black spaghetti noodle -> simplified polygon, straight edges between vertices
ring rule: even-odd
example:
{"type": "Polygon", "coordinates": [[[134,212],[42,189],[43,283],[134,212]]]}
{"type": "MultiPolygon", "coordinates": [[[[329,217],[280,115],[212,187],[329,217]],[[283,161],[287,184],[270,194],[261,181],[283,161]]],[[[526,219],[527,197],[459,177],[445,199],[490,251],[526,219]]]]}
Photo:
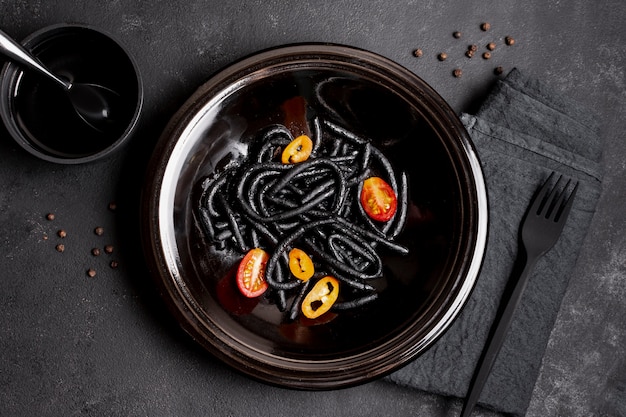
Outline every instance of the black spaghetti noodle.
{"type": "Polygon", "coordinates": [[[201,191],[196,214],[207,241],[219,250],[237,251],[243,254],[256,247],[263,248],[270,256],[265,269],[265,278],[273,295],[272,299],[281,311],[287,311],[288,319],[296,319],[298,312],[298,305],[312,282],[302,281],[289,274],[289,250],[297,246],[310,254],[314,262],[316,273],[312,280],[328,274],[336,278],[347,288],[332,308],[337,311],[361,306],[377,299],[378,294],[372,282],[383,276],[383,263],[379,253],[381,249],[398,254],[408,254],[408,249],[394,241],[401,231],[406,220],[408,201],[408,187],[406,173],[397,176],[385,155],[367,140],[329,121],[316,118],[313,122],[313,151],[306,161],[295,164],[280,163],[280,153],[293,139],[291,132],[283,125],[274,125],[260,133],[244,159],[218,173],[206,178],[199,184],[201,191]],[[397,195],[398,203],[396,212],[390,221],[382,223],[371,220],[364,211],[359,200],[363,181],[370,176],[379,176],[389,184],[397,195]]]}

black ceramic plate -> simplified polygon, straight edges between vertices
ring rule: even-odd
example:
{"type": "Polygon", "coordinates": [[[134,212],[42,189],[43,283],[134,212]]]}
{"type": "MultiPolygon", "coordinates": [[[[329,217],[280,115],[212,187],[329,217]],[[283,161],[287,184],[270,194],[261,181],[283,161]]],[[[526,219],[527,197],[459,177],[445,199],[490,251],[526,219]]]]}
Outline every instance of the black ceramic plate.
{"type": "MultiPolygon", "coordinates": [[[[241,60],[209,79],[178,111],[163,134],[151,162],[143,202],[145,247],[149,265],[162,293],[182,327],[206,349],[244,373],[270,383],[303,389],[330,389],[361,383],[391,372],[424,352],[449,326],[463,306],[477,278],[486,241],[487,199],[479,163],[467,134],[454,112],[432,88],[406,69],[378,55],[365,51],[339,45],[305,44],[272,49],[241,60]],[[377,288],[377,301],[346,311],[330,312],[316,320],[286,318],[268,295],[250,301],[238,294],[232,273],[243,255],[229,247],[220,250],[209,242],[198,219],[198,188],[204,178],[220,173],[237,164],[259,144],[261,131],[276,124],[316,133],[315,120],[329,121],[366,140],[387,157],[394,171],[407,173],[409,188],[408,216],[396,242],[408,248],[408,255],[382,253],[384,272],[377,288]]],[[[223,196],[235,206],[236,197],[223,196]]]]}

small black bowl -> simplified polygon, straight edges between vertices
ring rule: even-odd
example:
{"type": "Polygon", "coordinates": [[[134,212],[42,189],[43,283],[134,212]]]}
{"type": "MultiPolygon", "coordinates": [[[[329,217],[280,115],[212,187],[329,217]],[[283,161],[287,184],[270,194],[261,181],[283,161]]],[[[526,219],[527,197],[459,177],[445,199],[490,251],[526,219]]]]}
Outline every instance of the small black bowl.
{"type": "Polygon", "coordinates": [[[121,146],[133,134],[139,118],[143,101],[143,90],[141,77],[137,65],[126,49],[109,35],[89,26],[73,24],[60,24],[41,29],[25,39],[22,44],[52,72],[77,82],[98,84],[108,88],[119,94],[119,100],[111,110],[114,117],[112,125],[104,131],[99,131],[86,124],[75,111],[66,93],[57,85],[36,72],[22,67],[14,63],[6,63],[0,74],[0,114],[8,131],[20,146],[37,157],[54,163],[73,164],[89,162],[106,156],[121,146]]]}

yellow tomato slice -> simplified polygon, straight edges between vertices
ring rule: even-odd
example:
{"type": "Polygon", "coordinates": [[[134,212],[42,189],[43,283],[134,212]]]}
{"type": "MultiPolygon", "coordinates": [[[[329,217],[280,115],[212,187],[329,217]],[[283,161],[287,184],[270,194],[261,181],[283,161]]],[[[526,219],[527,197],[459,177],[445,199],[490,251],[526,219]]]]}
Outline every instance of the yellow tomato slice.
{"type": "Polygon", "coordinates": [[[282,163],[286,164],[295,163],[306,161],[309,157],[312,151],[313,147],[313,143],[311,139],[306,135],[301,135],[292,140],[285,148],[282,154],[281,159],[282,163]]]}
{"type": "Polygon", "coordinates": [[[312,261],[310,257],[303,251],[297,248],[293,248],[289,253],[289,266],[292,273],[295,277],[303,281],[306,281],[312,277],[314,273],[314,266],[312,261]]]}
{"type": "Polygon", "coordinates": [[[301,310],[305,317],[312,319],[314,319],[328,312],[337,299],[339,294],[339,283],[337,279],[330,276],[326,276],[318,281],[305,297],[302,303],[301,310]]]}

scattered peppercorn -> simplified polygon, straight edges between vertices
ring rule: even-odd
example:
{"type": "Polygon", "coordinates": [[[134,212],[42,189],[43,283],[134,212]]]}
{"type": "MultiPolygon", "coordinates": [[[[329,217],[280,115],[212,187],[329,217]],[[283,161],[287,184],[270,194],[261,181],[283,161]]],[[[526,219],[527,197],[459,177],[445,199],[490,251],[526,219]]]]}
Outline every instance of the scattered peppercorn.
{"type": "Polygon", "coordinates": [[[471,50],[467,50],[465,54],[468,58],[472,58],[473,57],[475,52],[471,50]]]}
{"type": "Polygon", "coordinates": [[[504,71],[503,67],[501,66],[499,66],[494,69],[494,74],[499,75],[501,75],[504,71]]]}
{"type": "Polygon", "coordinates": [[[454,32],[453,33],[453,37],[457,39],[461,38],[462,34],[460,31],[456,31],[454,32]]]}
{"type": "Polygon", "coordinates": [[[506,45],[511,46],[515,44],[515,42],[514,38],[510,37],[511,36],[507,36],[506,35],[505,40],[506,45]]]}
{"type": "Polygon", "coordinates": [[[87,275],[90,277],[95,277],[96,273],[95,269],[91,268],[89,270],[88,268],[87,275]]]}
{"type": "Polygon", "coordinates": [[[438,59],[441,61],[443,61],[447,59],[447,54],[444,52],[443,52],[438,55],[438,59]]]}
{"type": "Polygon", "coordinates": [[[46,215],[46,219],[50,221],[54,220],[55,218],[55,214],[53,213],[49,213],[46,215]]]}
{"type": "Polygon", "coordinates": [[[92,255],[95,256],[99,256],[100,254],[100,249],[98,248],[93,248],[91,251],[92,255]]]}
{"type": "Polygon", "coordinates": [[[453,71],[453,73],[454,77],[459,78],[462,76],[462,70],[458,68],[453,71]]]}
{"type": "Polygon", "coordinates": [[[472,44],[468,46],[468,50],[474,52],[476,52],[478,48],[477,49],[477,45],[473,44],[472,44]]]}
{"type": "Polygon", "coordinates": [[[113,253],[114,247],[111,245],[107,245],[104,247],[104,251],[108,254],[109,254],[113,253]]]}
{"type": "Polygon", "coordinates": [[[497,45],[493,42],[491,42],[486,46],[488,50],[492,51],[495,50],[496,46],[497,45]]]}
{"type": "Polygon", "coordinates": [[[57,232],[58,237],[63,238],[65,238],[67,236],[67,232],[64,230],[62,229],[57,232]]]}
{"type": "Polygon", "coordinates": [[[488,31],[490,28],[490,24],[487,22],[481,24],[480,29],[483,31],[488,31]]]}
{"type": "Polygon", "coordinates": [[[423,53],[422,49],[418,48],[413,51],[413,54],[414,56],[419,58],[420,57],[424,54],[423,53]]]}
{"type": "Polygon", "coordinates": [[[487,52],[484,52],[482,55],[483,58],[486,59],[490,59],[491,57],[491,53],[487,52]]]}
{"type": "Polygon", "coordinates": [[[66,247],[62,244],[57,244],[56,247],[55,247],[58,252],[64,252],[65,248],[66,247]]]}
{"type": "Polygon", "coordinates": [[[110,267],[114,269],[118,267],[118,262],[116,261],[111,261],[110,263],[110,267]]]}
{"type": "Polygon", "coordinates": [[[94,229],[94,233],[99,236],[103,235],[104,231],[103,227],[97,227],[94,229]]]}
{"type": "Polygon", "coordinates": [[[110,211],[115,211],[117,208],[116,202],[110,202],[108,207],[110,211]]]}

